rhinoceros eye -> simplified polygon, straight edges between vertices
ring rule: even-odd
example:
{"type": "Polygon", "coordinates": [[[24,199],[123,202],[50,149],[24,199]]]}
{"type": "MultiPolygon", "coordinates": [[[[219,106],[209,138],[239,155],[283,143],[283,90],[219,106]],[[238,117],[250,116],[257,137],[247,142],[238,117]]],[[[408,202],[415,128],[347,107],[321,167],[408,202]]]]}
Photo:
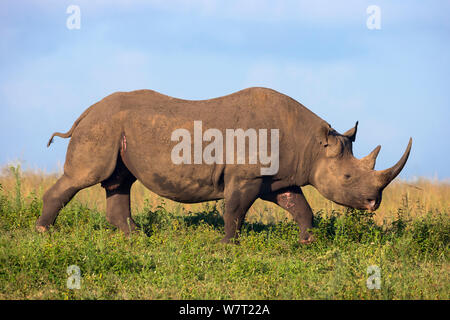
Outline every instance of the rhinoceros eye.
{"type": "Polygon", "coordinates": [[[348,180],[349,179],[351,178],[351,175],[349,174],[344,174],[344,178],[348,180]]]}

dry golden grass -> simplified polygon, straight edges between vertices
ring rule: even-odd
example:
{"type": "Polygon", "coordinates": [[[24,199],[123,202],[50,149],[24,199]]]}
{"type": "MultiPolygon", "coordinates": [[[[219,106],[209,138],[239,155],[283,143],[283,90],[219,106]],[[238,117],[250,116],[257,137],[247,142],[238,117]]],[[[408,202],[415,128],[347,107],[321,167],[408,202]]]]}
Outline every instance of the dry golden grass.
{"type": "MultiPolygon", "coordinates": [[[[379,223],[390,220],[395,217],[400,210],[407,211],[411,217],[416,217],[429,212],[438,212],[450,213],[450,183],[422,178],[414,182],[408,182],[397,180],[389,185],[384,192],[382,204],[376,213],[375,219],[379,223]]],[[[179,213],[202,210],[206,204],[181,204],[158,196],[147,189],[139,182],[133,184],[132,193],[132,207],[133,213],[142,210],[146,200],[154,207],[164,202],[167,210],[179,213]]],[[[28,170],[20,173],[21,193],[25,199],[33,193],[40,197],[58,179],[58,174],[50,174],[40,171],[28,170]]],[[[247,219],[253,222],[259,221],[265,223],[278,221],[292,218],[287,212],[275,205],[258,199],[248,212],[247,219]]],[[[104,190],[98,184],[78,193],[75,198],[79,201],[104,212],[106,203],[104,190]]],[[[342,207],[324,198],[312,186],[302,188],[314,212],[321,210],[326,213],[336,210],[342,210],[342,207]]],[[[4,191],[14,193],[16,189],[16,179],[9,167],[5,166],[1,171],[0,182],[4,191]]]]}

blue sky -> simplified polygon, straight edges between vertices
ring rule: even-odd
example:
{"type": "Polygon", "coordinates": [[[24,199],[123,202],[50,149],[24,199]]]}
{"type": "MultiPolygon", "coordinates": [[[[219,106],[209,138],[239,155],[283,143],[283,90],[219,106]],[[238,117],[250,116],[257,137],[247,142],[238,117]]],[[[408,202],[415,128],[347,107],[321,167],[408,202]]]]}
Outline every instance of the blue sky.
{"type": "Polygon", "coordinates": [[[394,164],[401,156],[411,135],[414,140],[411,156],[401,176],[408,179],[420,176],[450,179],[448,126],[450,113],[450,34],[450,1],[322,1],[215,0],[81,1],[1,1],[0,9],[0,165],[20,159],[25,167],[55,171],[63,164],[68,140],[56,139],[50,149],[45,148],[48,138],[55,131],[66,132],[84,109],[113,92],[141,89],[153,89],[172,96],[188,99],[205,99],[224,95],[251,86],[269,87],[293,97],[331,124],[337,131],[344,132],[358,120],[360,124],[354,152],[357,157],[366,156],[378,143],[383,146],[375,169],[383,169],[394,164]],[[81,9],[81,29],[71,31],[66,27],[67,7],[73,4],[81,9]],[[368,5],[378,5],[381,11],[381,30],[369,30],[366,26],[368,5]]]}

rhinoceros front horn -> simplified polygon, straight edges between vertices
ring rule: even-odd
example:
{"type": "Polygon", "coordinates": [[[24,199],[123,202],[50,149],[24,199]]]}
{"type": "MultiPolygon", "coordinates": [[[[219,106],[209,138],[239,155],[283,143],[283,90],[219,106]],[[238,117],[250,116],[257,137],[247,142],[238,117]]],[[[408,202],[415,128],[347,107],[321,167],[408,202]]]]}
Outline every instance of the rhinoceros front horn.
{"type": "Polygon", "coordinates": [[[378,180],[378,183],[380,187],[385,188],[401,171],[406,163],[410,153],[412,144],[412,138],[410,138],[409,143],[405,151],[405,152],[399,161],[392,167],[388,169],[376,172],[378,180]]]}

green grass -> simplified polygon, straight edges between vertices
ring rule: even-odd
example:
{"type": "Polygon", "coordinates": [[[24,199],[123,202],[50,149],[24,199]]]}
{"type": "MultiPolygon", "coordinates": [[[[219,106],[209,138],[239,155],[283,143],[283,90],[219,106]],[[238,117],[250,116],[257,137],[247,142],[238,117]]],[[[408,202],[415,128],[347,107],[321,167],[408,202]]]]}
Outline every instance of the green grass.
{"type": "Polygon", "coordinates": [[[43,204],[35,192],[24,198],[20,192],[20,177],[17,175],[17,189],[8,191],[0,189],[0,299],[450,299],[449,264],[449,245],[450,225],[447,212],[435,212],[412,218],[399,209],[399,215],[391,224],[377,225],[372,214],[356,210],[315,213],[315,233],[317,240],[313,245],[299,245],[298,240],[298,228],[293,222],[287,220],[267,225],[257,222],[245,223],[239,245],[226,245],[219,243],[223,235],[223,222],[218,205],[205,204],[202,211],[187,214],[167,211],[164,201],[154,208],[148,202],[141,211],[133,215],[141,230],[128,238],[107,223],[103,213],[74,200],[63,209],[54,227],[46,234],[34,233],[34,225],[43,204]],[[71,265],[77,265],[81,271],[81,289],[68,289],[66,269],[71,265]],[[379,290],[367,288],[367,267],[377,265],[381,271],[381,286],[379,290]]]}

